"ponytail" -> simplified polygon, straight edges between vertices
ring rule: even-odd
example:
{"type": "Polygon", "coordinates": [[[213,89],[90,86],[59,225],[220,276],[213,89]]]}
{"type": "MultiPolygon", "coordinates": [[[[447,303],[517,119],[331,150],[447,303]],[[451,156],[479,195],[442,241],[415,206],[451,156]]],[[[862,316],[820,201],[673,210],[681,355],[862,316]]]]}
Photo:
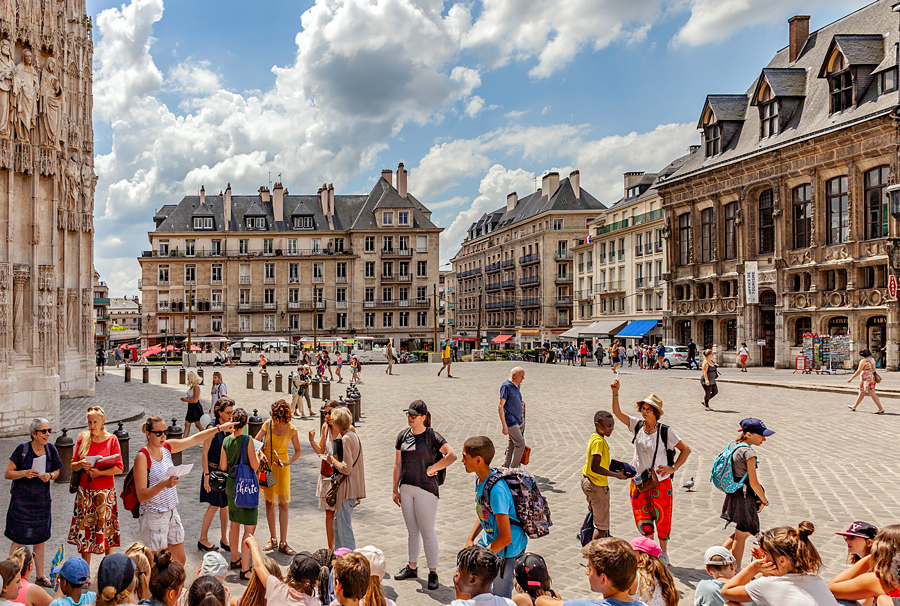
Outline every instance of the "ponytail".
{"type": "MultiPolygon", "coordinates": [[[[427,428],[431,428],[432,426],[431,419],[431,415],[430,411],[426,413],[424,422],[424,426],[427,428]]],[[[368,604],[370,603],[366,602],[368,606],[368,604]]]]}
{"type": "Polygon", "coordinates": [[[200,576],[191,585],[187,597],[187,602],[188,606],[227,606],[226,601],[227,598],[225,589],[220,581],[211,576],[200,576]]]}
{"type": "Polygon", "coordinates": [[[758,540],[760,548],[774,560],[778,557],[785,556],[791,563],[791,573],[808,574],[817,574],[823,565],[819,554],[809,538],[814,533],[815,527],[810,521],[802,521],[797,529],[787,526],[782,526],[760,533],[758,540]]]}

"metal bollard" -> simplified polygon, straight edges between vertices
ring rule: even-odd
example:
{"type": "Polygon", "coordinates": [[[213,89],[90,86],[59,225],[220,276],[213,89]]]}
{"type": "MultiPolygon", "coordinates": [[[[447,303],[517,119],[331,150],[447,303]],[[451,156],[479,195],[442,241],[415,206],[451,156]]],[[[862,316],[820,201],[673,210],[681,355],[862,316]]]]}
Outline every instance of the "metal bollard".
{"type": "Polygon", "coordinates": [[[62,465],[61,464],[60,472],[55,481],[57,483],[67,483],[70,481],[72,472],[71,465],[71,461],[75,443],[74,439],[67,435],[68,429],[63,428],[61,436],[54,443],[60,457],[62,465]]]}
{"type": "Polygon", "coordinates": [[[204,371],[202,367],[201,367],[198,362],[197,373],[200,380],[200,385],[204,385],[204,371]]]}
{"type": "Polygon", "coordinates": [[[163,384],[167,384],[167,369],[164,365],[161,369],[160,373],[160,383],[163,384]]]}
{"type": "Polygon", "coordinates": [[[269,391],[269,376],[267,371],[263,370],[261,377],[261,389],[264,391],[269,391]]]}
{"type": "Polygon", "coordinates": [[[179,371],[179,384],[183,384],[182,385],[186,384],[186,370],[184,366],[182,365],[179,371]]]}
{"type": "Polygon", "coordinates": [[[150,379],[149,376],[149,369],[146,365],[143,367],[142,378],[142,382],[145,384],[149,384],[150,379]]]}
{"type": "Polygon", "coordinates": [[[248,369],[246,377],[246,389],[254,389],[254,374],[252,369],[248,369]]]}
{"type": "Polygon", "coordinates": [[[253,415],[249,417],[248,422],[248,428],[249,434],[253,439],[258,434],[262,427],[264,422],[262,418],[258,414],[258,409],[253,409],[253,415]]]}
{"type": "Polygon", "coordinates": [[[311,380],[312,396],[313,399],[320,399],[320,381],[315,378],[311,380]]]}
{"type": "Polygon", "coordinates": [[[276,374],[275,379],[275,392],[283,392],[283,377],[279,369],[276,374]]]}
{"type": "Polygon", "coordinates": [[[331,383],[328,381],[323,381],[321,384],[321,394],[322,400],[326,401],[330,400],[331,396],[331,383]]]}
{"type": "MultiPolygon", "coordinates": [[[[166,430],[166,436],[167,440],[172,439],[181,439],[184,433],[184,429],[177,425],[177,419],[173,417],[172,423],[166,430]]],[[[174,465],[182,465],[182,452],[177,453],[172,453],[171,457],[174,465]]]]}
{"type": "Polygon", "coordinates": [[[125,366],[124,377],[124,381],[127,382],[131,382],[131,367],[128,365],[125,366]]]}
{"type": "Polygon", "coordinates": [[[112,434],[117,437],[119,443],[123,466],[123,473],[128,473],[131,463],[129,452],[129,445],[130,437],[128,431],[124,429],[124,425],[123,422],[118,422],[118,429],[112,434]]]}

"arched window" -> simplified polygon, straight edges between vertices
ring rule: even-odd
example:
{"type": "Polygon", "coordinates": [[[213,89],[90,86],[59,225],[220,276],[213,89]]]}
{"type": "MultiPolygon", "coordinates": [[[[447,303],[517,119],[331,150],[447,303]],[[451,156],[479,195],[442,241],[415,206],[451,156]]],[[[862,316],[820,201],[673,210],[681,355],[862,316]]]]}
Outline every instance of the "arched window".
{"type": "Polygon", "coordinates": [[[760,92],[759,99],[760,125],[760,138],[764,139],[778,133],[778,101],[772,93],[771,87],[764,83],[760,92]]]}
{"type": "Polygon", "coordinates": [[[759,254],[773,253],[775,249],[775,235],[773,211],[774,209],[774,194],[772,189],[767,189],[760,193],[758,207],[759,229],[759,245],[758,250],[759,254]]]}
{"type": "Polygon", "coordinates": [[[853,106],[853,79],[851,70],[845,63],[843,54],[839,50],[835,49],[829,62],[828,71],[828,78],[830,89],[831,113],[840,112],[853,106]]]}
{"type": "Polygon", "coordinates": [[[708,108],[704,120],[704,133],[706,157],[711,157],[717,155],[722,152],[721,143],[721,139],[722,131],[721,127],[717,122],[711,108],[708,108]]]}

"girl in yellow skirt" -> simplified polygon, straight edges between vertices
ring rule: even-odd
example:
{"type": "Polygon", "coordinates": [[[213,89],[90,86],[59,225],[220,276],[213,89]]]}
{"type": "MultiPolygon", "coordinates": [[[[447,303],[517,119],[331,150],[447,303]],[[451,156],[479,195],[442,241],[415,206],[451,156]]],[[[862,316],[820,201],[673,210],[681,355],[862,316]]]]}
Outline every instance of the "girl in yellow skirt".
{"type": "Polygon", "coordinates": [[[271,537],[263,551],[270,551],[278,547],[279,552],[292,556],[296,553],[287,543],[288,517],[288,505],[290,501],[290,466],[302,454],[297,431],[290,421],[291,417],[291,406],[283,399],[274,403],[271,408],[271,417],[256,436],[256,440],[264,442],[262,450],[263,460],[267,460],[275,478],[275,483],[270,489],[261,484],[261,488],[266,504],[266,514],[271,537]],[[275,505],[279,510],[279,526],[281,541],[277,542],[275,505]],[[288,444],[293,445],[293,455],[288,459],[288,444]]]}

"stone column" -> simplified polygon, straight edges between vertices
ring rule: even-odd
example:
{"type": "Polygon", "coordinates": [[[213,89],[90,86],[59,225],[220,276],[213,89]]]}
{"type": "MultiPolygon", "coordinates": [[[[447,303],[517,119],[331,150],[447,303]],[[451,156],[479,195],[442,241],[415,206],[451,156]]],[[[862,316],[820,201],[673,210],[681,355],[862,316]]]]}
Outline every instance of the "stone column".
{"type": "Polygon", "coordinates": [[[30,276],[30,267],[26,265],[15,264],[13,274],[14,285],[13,296],[13,348],[16,354],[25,354],[25,343],[27,328],[25,318],[25,295],[26,283],[30,276]]]}
{"type": "Polygon", "coordinates": [[[887,302],[886,352],[887,356],[886,368],[890,370],[900,370],[900,325],[900,314],[898,314],[898,302],[892,300],[887,302]]]}

